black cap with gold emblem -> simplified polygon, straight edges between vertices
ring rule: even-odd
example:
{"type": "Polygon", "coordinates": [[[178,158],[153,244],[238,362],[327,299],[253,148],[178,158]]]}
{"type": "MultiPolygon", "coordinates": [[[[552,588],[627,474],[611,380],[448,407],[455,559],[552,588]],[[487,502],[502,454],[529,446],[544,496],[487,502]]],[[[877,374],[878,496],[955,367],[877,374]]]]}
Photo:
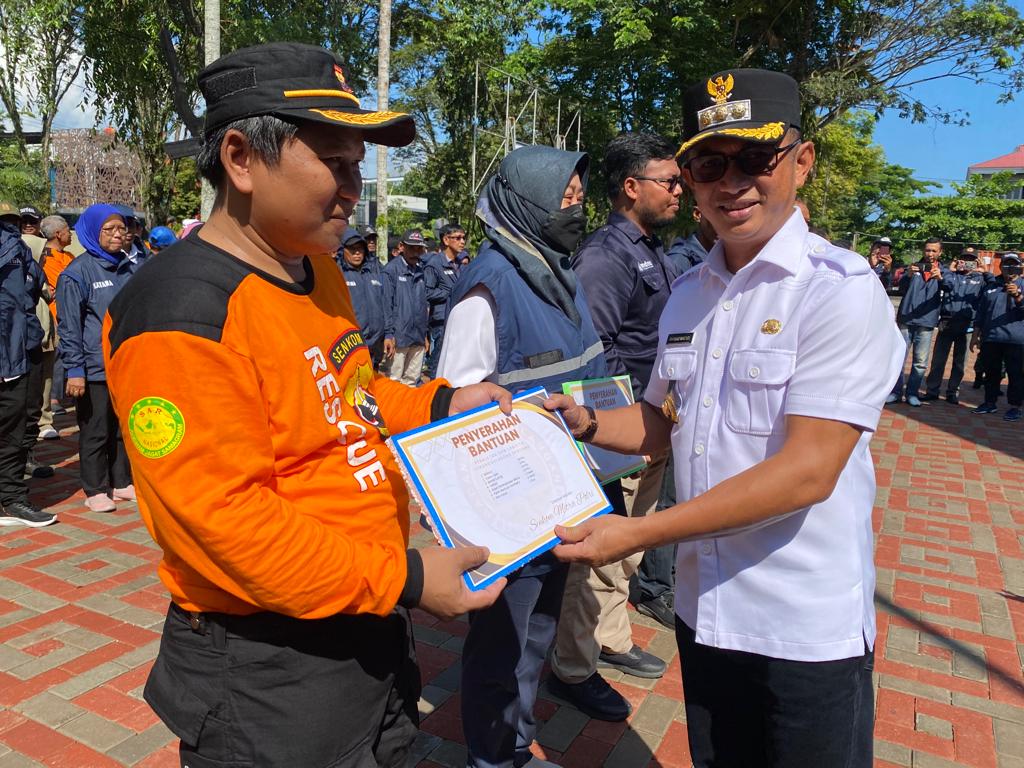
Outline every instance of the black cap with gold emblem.
{"type": "Polygon", "coordinates": [[[298,43],[278,42],[239,49],[218,59],[200,72],[198,82],[206,102],[205,134],[236,120],[259,115],[274,115],[285,119],[311,121],[359,129],[367,141],[393,147],[409,145],[415,136],[415,127],[411,116],[400,112],[363,110],[358,99],[347,82],[342,64],[334,54],[324,48],[298,43]]]}
{"type": "Polygon", "coordinates": [[[765,143],[778,143],[790,127],[799,128],[801,120],[798,82],[786,74],[761,69],[734,69],[719,72],[689,88],[684,95],[684,133],[683,142],[677,154],[681,155],[703,139],[718,135],[765,143]]]}

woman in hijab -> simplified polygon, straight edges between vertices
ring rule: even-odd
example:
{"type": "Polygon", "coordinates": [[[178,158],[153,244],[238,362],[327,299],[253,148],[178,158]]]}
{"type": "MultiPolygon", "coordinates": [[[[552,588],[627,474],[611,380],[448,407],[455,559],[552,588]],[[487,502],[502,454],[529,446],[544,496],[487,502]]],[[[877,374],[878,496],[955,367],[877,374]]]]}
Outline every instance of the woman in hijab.
{"type": "Polygon", "coordinates": [[[127,230],[123,217],[111,205],[95,204],[86,209],[76,223],[75,231],[85,251],[61,272],[57,285],[58,329],[60,338],[58,352],[67,376],[66,393],[77,399],[76,412],[80,433],[80,475],[86,498],[86,507],[92,512],[110,512],[116,508],[115,500],[135,501],[130,468],[122,438],[107,389],[102,346],[102,324],[110,302],[131,275],[132,266],[122,249],[127,245],[127,230]]]}
{"type": "MultiPolygon", "coordinates": [[[[461,271],[451,295],[438,373],[455,387],[486,380],[516,391],[541,386],[559,393],[563,382],[605,376],[604,353],[584,296],[569,265],[569,258],[583,236],[586,222],[582,204],[589,168],[588,155],[532,145],[511,152],[482,192],[476,211],[488,238],[475,259],[461,271]]],[[[462,652],[462,715],[468,751],[468,765],[478,768],[552,765],[533,757],[529,750],[536,732],[533,710],[542,667],[555,633],[568,568],[546,553],[509,577],[507,586],[494,605],[470,615],[470,629],[462,652]]]]}

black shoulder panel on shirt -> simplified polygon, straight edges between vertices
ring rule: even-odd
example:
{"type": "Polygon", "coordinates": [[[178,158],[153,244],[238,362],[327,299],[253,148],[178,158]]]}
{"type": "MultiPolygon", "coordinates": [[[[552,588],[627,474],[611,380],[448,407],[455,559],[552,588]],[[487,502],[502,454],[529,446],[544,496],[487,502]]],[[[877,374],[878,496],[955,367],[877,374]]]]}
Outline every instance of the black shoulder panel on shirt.
{"type": "Polygon", "coordinates": [[[147,332],[178,331],[220,342],[229,301],[240,283],[252,271],[246,265],[193,235],[150,258],[115,297],[109,308],[111,318],[110,343],[112,356],[126,340],[147,332]]]}

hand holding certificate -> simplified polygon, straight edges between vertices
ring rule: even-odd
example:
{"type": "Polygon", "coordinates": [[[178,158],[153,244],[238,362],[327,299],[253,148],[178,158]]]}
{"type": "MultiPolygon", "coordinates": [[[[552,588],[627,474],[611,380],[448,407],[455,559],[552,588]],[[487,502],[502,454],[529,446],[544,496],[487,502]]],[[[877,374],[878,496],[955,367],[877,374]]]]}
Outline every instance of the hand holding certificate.
{"type": "Polygon", "coordinates": [[[546,391],[537,388],[514,398],[511,414],[503,414],[496,405],[482,407],[392,438],[390,444],[410,482],[414,494],[427,513],[442,544],[448,547],[486,546],[491,552],[487,562],[465,574],[470,589],[479,589],[523,565],[559,542],[552,532],[555,525],[571,526],[610,510],[610,505],[559,415],[545,410],[546,391]]]}

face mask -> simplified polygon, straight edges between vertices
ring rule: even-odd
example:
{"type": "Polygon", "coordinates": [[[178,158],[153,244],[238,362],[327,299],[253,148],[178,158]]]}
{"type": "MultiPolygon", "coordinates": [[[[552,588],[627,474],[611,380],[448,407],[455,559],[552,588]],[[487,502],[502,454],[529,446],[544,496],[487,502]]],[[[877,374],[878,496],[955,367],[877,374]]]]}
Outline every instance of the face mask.
{"type": "Polygon", "coordinates": [[[582,204],[576,204],[549,214],[541,229],[542,236],[547,243],[559,251],[568,254],[574,251],[582,239],[585,232],[586,220],[582,204]]]}

